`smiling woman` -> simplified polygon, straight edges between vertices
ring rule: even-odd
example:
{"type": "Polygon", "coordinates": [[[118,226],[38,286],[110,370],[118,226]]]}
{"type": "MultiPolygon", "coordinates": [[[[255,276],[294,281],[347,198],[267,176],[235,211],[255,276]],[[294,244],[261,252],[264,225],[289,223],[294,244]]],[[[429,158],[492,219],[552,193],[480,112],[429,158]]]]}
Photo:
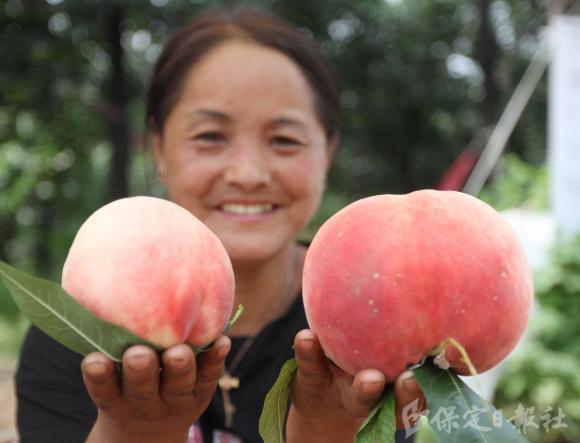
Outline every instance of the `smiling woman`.
{"type": "Polygon", "coordinates": [[[188,209],[213,230],[223,242],[234,264],[249,262],[263,262],[281,254],[288,255],[294,247],[293,241],[297,233],[311,218],[318,207],[323,189],[326,172],[330,164],[334,147],[328,144],[323,126],[315,112],[313,95],[306,79],[294,62],[279,51],[244,41],[233,40],[221,43],[202,57],[188,73],[180,95],[161,130],[154,131],[153,140],[162,183],[166,186],[172,200],[188,209]]]}
{"type": "MultiPolygon", "coordinates": [[[[329,365],[313,333],[307,327],[301,296],[302,271],[306,248],[295,240],[318,208],[325,185],[326,175],[339,141],[340,110],[338,81],[328,60],[313,41],[279,19],[254,11],[243,11],[237,14],[213,13],[200,18],[178,31],[167,43],[152,76],[146,113],[160,178],[171,200],[190,211],[218,236],[232,261],[235,275],[235,302],[245,306],[244,316],[204,354],[196,359],[186,345],[169,348],[159,357],[145,346],[133,346],[124,354],[121,378],[104,354],[90,354],[82,360],[33,328],[26,339],[17,379],[18,383],[20,432],[25,442],[46,441],[47,431],[54,441],[81,442],[88,436],[88,442],[182,442],[186,441],[259,442],[258,421],[265,397],[284,362],[295,355],[298,365],[287,422],[288,442],[352,442],[356,431],[384,389],[384,375],[370,368],[353,377],[329,365]]],[[[420,396],[416,382],[403,385],[404,374],[395,385],[399,410],[420,396]]]]}

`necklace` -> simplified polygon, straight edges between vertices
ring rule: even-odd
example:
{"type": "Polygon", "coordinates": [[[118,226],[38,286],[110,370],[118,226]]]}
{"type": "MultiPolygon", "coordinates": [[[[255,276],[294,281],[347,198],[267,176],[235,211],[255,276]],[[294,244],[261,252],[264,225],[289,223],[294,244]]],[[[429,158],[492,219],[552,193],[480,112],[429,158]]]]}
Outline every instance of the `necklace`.
{"type": "MultiPolygon", "coordinates": [[[[238,389],[240,385],[240,378],[233,375],[235,371],[252,346],[260,333],[259,332],[245,339],[238,351],[237,351],[228,367],[226,367],[223,374],[218,380],[218,385],[222,395],[225,419],[224,420],[224,425],[227,430],[232,427],[235,414],[237,410],[231,398],[230,393],[231,389],[238,389]]],[[[264,327],[268,325],[280,309],[284,301],[290,297],[294,289],[294,279],[300,260],[298,260],[299,254],[296,254],[290,274],[290,281],[286,284],[286,288],[282,297],[280,297],[272,310],[267,310],[266,314],[271,313],[271,316],[264,315],[263,319],[268,318],[264,327]]]]}
{"type": "Polygon", "coordinates": [[[225,418],[224,425],[227,430],[233,425],[233,419],[236,412],[236,407],[232,401],[230,395],[230,390],[239,388],[240,384],[240,378],[232,375],[251,347],[255,340],[259,334],[255,334],[244,341],[234,357],[230,365],[226,369],[218,381],[218,385],[221,391],[223,402],[225,418]]]}

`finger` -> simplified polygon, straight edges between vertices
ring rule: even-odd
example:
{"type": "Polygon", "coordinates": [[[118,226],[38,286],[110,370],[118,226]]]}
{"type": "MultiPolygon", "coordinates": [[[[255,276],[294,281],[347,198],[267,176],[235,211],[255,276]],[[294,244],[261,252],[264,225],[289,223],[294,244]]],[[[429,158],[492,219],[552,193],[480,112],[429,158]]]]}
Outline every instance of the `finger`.
{"type": "Polygon", "coordinates": [[[139,417],[146,417],[154,412],[154,408],[159,405],[154,402],[159,399],[159,362],[156,354],[151,348],[141,345],[131,346],[124,354],[123,359],[122,375],[123,379],[123,397],[126,404],[131,409],[134,416],[139,417]]]}
{"type": "Polygon", "coordinates": [[[294,341],[294,345],[297,368],[297,376],[300,386],[307,391],[314,390],[318,390],[321,386],[330,384],[331,380],[330,368],[319,342],[314,332],[308,329],[304,329],[297,333],[294,341]]]}
{"type": "Polygon", "coordinates": [[[229,338],[222,335],[215,342],[209,350],[198,355],[197,368],[197,372],[194,389],[194,394],[197,398],[198,403],[204,408],[208,404],[216,388],[217,382],[224,370],[224,365],[225,359],[231,347],[231,342],[229,338]]]}
{"type": "Polygon", "coordinates": [[[81,368],[83,380],[89,394],[96,406],[100,409],[106,411],[114,407],[115,403],[121,400],[122,393],[116,371],[114,362],[101,353],[94,352],[87,355],[83,360],[81,364],[81,368]]]}
{"type": "Polygon", "coordinates": [[[343,377],[335,378],[345,408],[353,415],[357,417],[366,417],[371,410],[380,398],[384,389],[386,384],[384,375],[379,370],[373,369],[367,369],[357,373],[355,377],[349,381],[348,377],[343,377]]]}
{"type": "Polygon", "coordinates": [[[426,406],[425,398],[412,371],[406,371],[398,377],[395,383],[395,406],[397,422],[397,428],[401,429],[414,426],[419,419],[426,406]]]}
{"type": "Polygon", "coordinates": [[[162,355],[163,367],[160,389],[160,393],[161,397],[168,407],[170,414],[176,414],[182,411],[191,410],[192,404],[194,400],[193,389],[194,391],[196,373],[195,356],[191,347],[185,344],[180,344],[166,350],[162,355]]]}

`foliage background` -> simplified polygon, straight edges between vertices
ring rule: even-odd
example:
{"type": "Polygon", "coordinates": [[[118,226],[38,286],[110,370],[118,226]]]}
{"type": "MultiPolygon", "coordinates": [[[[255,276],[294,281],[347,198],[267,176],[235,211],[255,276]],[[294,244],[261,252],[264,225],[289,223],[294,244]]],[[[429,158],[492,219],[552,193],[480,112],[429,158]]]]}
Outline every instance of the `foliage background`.
{"type": "MultiPolygon", "coordinates": [[[[335,62],[343,85],[342,99],[345,117],[342,147],[331,173],[328,192],[319,213],[303,235],[308,238],[327,217],[350,201],[370,194],[403,193],[436,186],[451,162],[467,147],[481,150],[481,134],[495,122],[536,49],[547,18],[542,0],[324,0],[263,0],[259,1],[157,0],[6,0],[0,3],[0,259],[34,274],[57,280],[68,248],[78,227],[90,213],[110,200],[129,194],[164,194],[156,179],[143,122],[144,95],[149,73],[164,41],[176,28],[209,7],[256,6],[283,16],[321,44],[335,62]]],[[[557,262],[560,270],[543,288],[549,308],[548,322],[537,333],[539,344],[527,354],[533,362],[516,363],[502,387],[498,399],[509,408],[521,400],[541,406],[546,397],[534,394],[542,385],[562,394],[549,397],[565,405],[575,421],[567,432],[536,435],[534,441],[565,442],[579,441],[580,406],[570,395],[578,393],[579,351],[571,333],[580,320],[579,309],[566,309],[567,297],[579,296],[579,268],[557,262]],[[539,362],[567,360],[568,366],[557,368],[539,362]]],[[[511,155],[503,161],[482,197],[500,209],[525,204],[538,208],[547,207],[547,177],[544,170],[546,127],[546,82],[543,78],[506,148],[511,155]]],[[[26,326],[4,289],[0,286],[0,351],[16,352],[26,326]]]]}
{"type": "MultiPolygon", "coordinates": [[[[534,52],[544,21],[544,7],[535,0],[492,1],[420,0],[409,2],[394,0],[328,0],[323,2],[266,0],[251,3],[231,1],[101,0],[6,0],[0,8],[0,259],[57,279],[67,248],[78,226],[90,212],[110,200],[128,194],[159,193],[143,123],[144,94],[150,69],[169,33],[210,6],[233,8],[245,3],[277,13],[317,40],[334,60],[342,80],[345,123],[343,144],[330,178],[330,196],[320,218],[348,201],[370,194],[408,192],[418,188],[435,187],[447,167],[481,129],[494,122],[534,52]]],[[[531,163],[540,164],[545,157],[545,83],[541,85],[507,148],[531,163]]]]}

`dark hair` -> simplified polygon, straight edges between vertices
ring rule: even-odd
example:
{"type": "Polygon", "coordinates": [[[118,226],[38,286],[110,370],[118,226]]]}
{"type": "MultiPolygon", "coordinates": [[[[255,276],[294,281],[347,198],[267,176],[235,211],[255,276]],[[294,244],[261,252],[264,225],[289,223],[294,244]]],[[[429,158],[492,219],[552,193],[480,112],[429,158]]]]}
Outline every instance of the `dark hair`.
{"type": "Polygon", "coordinates": [[[205,14],[177,31],[168,41],[155,65],[149,88],[146,110],[146,124],[151,130],[162,133],[167,118],[181,95],[184,80],[191,67],[207,52],[222,42],[235,39],[244,40],[277,50],[286,55],[296,63],[311,85],[315,99],[315,110],[325,130],[328,140],[339,134],[341,127],[340,87],[335,71],[330,61],[318,46],[318,45],[300,31],[280,19],[253,9],[244,9],[231,13],[221,10],[205,14]]]}

